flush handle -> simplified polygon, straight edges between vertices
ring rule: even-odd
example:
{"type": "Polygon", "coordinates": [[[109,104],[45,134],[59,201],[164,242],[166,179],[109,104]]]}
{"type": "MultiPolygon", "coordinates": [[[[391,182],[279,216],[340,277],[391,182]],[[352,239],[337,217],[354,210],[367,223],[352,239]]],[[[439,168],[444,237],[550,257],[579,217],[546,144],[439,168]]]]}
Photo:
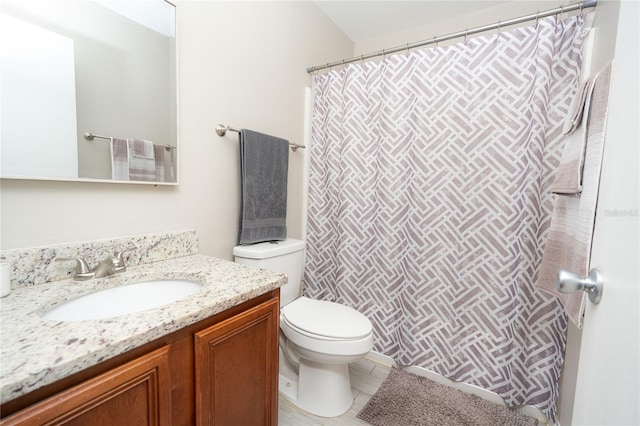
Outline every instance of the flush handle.
{"type": "Polygon", "coordinates": [[[563,293],[572,293],[581,290],[587,292],[590,301],[595,304],[599,303],[602,297],[604,279],[601,271],[597,267],[590,270],[588,277],[582,278],[575,274],[565,270],[559,270],[556,285],[557,290],[563,293]]]}

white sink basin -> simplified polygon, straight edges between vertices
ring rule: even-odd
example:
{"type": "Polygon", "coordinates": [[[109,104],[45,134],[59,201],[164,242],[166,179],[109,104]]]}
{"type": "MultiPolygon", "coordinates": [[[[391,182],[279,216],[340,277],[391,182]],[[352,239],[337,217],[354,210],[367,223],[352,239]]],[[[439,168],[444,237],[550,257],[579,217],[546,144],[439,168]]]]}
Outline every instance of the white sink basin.
{"type": "Polygon", "coordinates": [[[189,296],[202,288],[202,284],[193,281],[172,279],[170,280],[158,280],[141,282],[119,286],[95,292],[73,299],[47,310],[42,316],[45,320],[74,321],[93,320],[117,317],[123,315],[142,311],[162,306],[189,296]]]}

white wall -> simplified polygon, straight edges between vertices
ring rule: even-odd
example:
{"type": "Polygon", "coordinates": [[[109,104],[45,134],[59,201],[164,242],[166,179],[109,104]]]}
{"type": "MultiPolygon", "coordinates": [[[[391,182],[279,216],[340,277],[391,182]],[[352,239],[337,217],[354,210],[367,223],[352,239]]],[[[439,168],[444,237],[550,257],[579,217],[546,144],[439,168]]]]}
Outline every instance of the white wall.
{"type": "MultiPolygon", "coordinates": [[[[200,238],[200,253],[231,259],[231,251],[237,237],[239,202],[239,184],[237,135],[232,133],[224,139],[217,136],[214,130],[217,123],[250,128],[301,143],[303,138],[304,88],[310,84],[306,66],[352,55],[353,45],[312,2],[251,2],[193,1],[177,0],[178,42],[180,185],[176,187],[159,187],[135,185],[14,180],[2,179],[0,192],[1,234],[0,249],[5,250],[185,229],[196,229],[200,238]]],[[[302,174],[302,154],[290,153],[288,228],[292,237],[301,236],[302,174]]]]}
{"type": "MultiPolygon", "coordinates": [[[[444,20],[428,25],[411,29],[387,36],[368,39],[356,42],[355,47],[355,56],[379,51],[393,47],[402,46],[408,43],[431,39],[435,36],[440,36],[452,33],[503,21],[513,18],[533,14],[537,12],[555,8],[562,4],[570,3],[553,0],[516,0],[514,1],[507,1],[502,4],[482,9],[450,19],[444,20]]],[[[459,42],[460,38],[441,43],[440,46],[459,42]]],[[[531,25],[529,23],[524,23],[519,26],[531,25]]]]}

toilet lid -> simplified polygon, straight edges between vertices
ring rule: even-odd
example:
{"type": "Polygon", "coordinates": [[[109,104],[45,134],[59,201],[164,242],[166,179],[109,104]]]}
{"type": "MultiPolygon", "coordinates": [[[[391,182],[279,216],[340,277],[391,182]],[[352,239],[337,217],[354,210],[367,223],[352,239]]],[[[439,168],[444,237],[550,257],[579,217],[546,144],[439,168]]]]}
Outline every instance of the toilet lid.
{"type": "Polygon", "coordinates": [[[333,302],[315,300],[304,297],[300,297],[282,308],[282,315],[287,322],[296,328],[315,335],[332,338],[347,339],[356,339],[364,337],[370,334],[372,330],[371,322],[364,315],[352,308],[333,302]]]}

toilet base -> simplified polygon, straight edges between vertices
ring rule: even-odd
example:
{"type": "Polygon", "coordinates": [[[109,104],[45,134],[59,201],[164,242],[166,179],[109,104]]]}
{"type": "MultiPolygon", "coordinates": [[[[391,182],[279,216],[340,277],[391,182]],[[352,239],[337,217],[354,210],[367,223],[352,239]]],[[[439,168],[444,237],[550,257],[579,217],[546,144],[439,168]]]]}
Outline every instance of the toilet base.
{"type": "Polygon", "coordinates": [[[279,390],[283,397],[298,407],[312,414],[323,417],[334,417],[344,414],[353,405],[353,397],[347,364],[322,364],[303,359],[300,363],[297,378],[291,369],[287,370],[281,365],[281,372],[279,376],[279,390]]]}

